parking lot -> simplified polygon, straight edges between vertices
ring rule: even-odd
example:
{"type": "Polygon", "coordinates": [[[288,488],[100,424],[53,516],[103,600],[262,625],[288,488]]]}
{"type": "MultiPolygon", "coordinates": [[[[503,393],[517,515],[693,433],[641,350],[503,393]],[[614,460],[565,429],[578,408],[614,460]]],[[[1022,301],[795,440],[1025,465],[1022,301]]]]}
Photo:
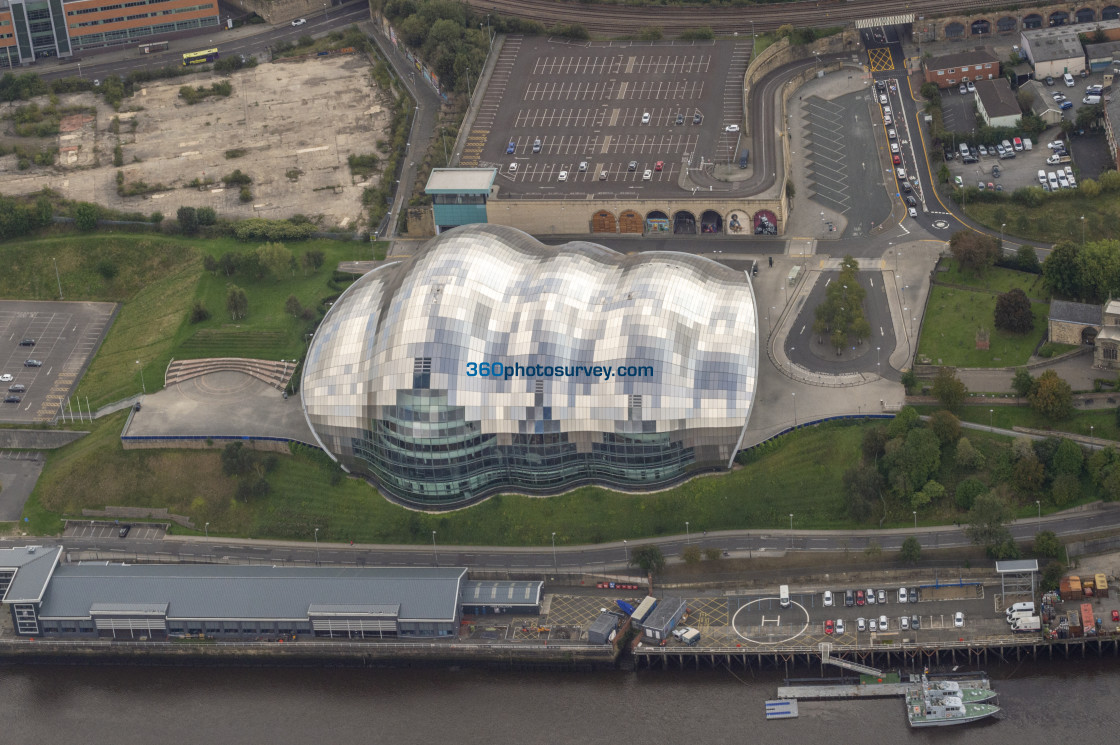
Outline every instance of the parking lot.
{"type": "Polygon", "coordinates": [[[502,191],[511,194],[614,193],[624,188],[628,195],[656,196],[677,193],[683,168],[729,158],[741,148],[740,131],[725,131],[731,125],[742,128],[742,77],[750,56],[750,42],[596,42],[580,44],[510,36],[498,58],[462,155],[461,164],[497,167],[502,191]]]}
{"type": "Polygon", "coordinates": [[[68,521],[64,534],[65,537],[94,539],[102,539],[115,538],[122,540],[162,540],[166,534],[166,529],[162,524],[142,523],[135,523],[128,520],[120,520],[109,522],[91,520],[87,523],[82,521],[68,521]],[[129,529],[124,537],[120,537],[120,531],[125,525],[129,529]]]}
{"type": "Polygon", "coordinates": [[[6,400],[0,410],[0,421],[26,423],[55,421],[78,380],[101,343],[115,314],[116,305],[111,303],[0,301],[0,384],[6,400]],[[42,365],[30,366],[28,360],[38,361],[42,365]]]}

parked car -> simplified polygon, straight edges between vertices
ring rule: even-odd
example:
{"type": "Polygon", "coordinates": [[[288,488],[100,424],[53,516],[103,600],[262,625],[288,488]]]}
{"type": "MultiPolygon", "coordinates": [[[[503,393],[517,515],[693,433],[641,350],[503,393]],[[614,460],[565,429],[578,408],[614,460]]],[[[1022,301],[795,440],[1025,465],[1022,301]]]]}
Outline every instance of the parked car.
{"type": "Polygon", "coordinates": [[[21,393],[26,391],[26,385],[17,383],[9,386],[8,391],[14,393],[21,393]]]}
{"type": "Polygon", "coordinates": [[[871,618],[868,623],[870,632],[876,632],[878,629],[877,619],[871,618]]]}
{"type": "Polygon", "coordinates": [[[646,169],[643,174],[643,180],[647,181],[651,180],[652,176],[652,172],[650,169],[646,169]]]}
{"type": "Polygon", "coordinates": [[[515,175],[518,170],[518,165],[515,161],[508,166],[508,171],[511,175],[515,175]]]}
{"type": "Polygon", "coordinates": [[[506,154],[511,154],[515,153],[516,145],[515,141],[510,141],[507,146],[506,154]]]}
{"type": "Polygon", "coordinates": [[[568,172],[565,170],[563,170],[559,172],[558,179],[559,181],[563,182],[567,180],[568,172]]]}
{"type": "Polygon", "coordinates": [[[1024,148],[1022,140],[1019,136],[1012,139],[1013,149],[1016,151],[1023,151],[1024,148]]]}
{"type": "Polygon", "coordinates": [[[599,175],[599,181],[603,181],[607,180],[608,176],[608,171],[606,170],[602,170],[599,175]]]}
{"type": "MultiPolygon", "coordinates": [[[[905,202],[908,207],[917,207],[917,201],[915,197],[911,196],[905,196],[905,202]]],[[[884,593],[880,590],[880,598],[879,602],[885,602],[885,597],[884,593]]]]}
{"type": "Polygon", "coordinates": [[[975,86],[973,82],[969,81],[966,85],[967,89],[968,92],[973,93],[975,92],[975,86]]]}
{"type": "Polygon", "coordinates": [[[1060,103],[1059,108],[1064,111],[1067,110],[1072,109],[1073,105],[1074,104],[1070,101],[1067,100],[1060,103]]]}
{"type": "Polygon", "coordinates": [[[886,615],[881,615],[879,619],[879,627],[880,631],[884,631],[888,630],[889,626],[888,619],[886,615]]]}
{"type": "Polygon", "coordinates": [[[700,124],[702,121],[702,116],[700,113],[696,113],[693,117],[692,122],[694,124],[700,124]]]}
{"type": "Polygon", "coordinates": [[[963,628],[965,621],[963,612],[957,612],[954,617],[954,626],[957,628],[963,628]]]}
{"type": "Polygon", "coordinates": [[[893,154],[897,154],[900,152],[899,145],[895,142],[890,142],[890,149],[893,154]]]}
{"type": "Polygon", "coordinates": [[[14,395],[7,395],[4,400],[5,403],[20,403],[21,401],[20,396],[14,395]]]}
{"type": "Polygon", "coordinates": [[[649,124],[651,120],[651,115],[648,111],[642,114],[641,123],[644,125],[649,124]]]}
{"type": "Polygon", "coordinates": [[[857,627],[857,632],[865,632],[867,628],[867,624],[864,618],[861,617],[856,619],[857,627]]]}
{"type": "Polygon", "coordinates": [[[921,629],[920,617],[916,614],[911,617],[911,625],[912,629],[919,630],[921,629]]]}
{"type": "Polygon", "coordinates": [[[1046,76],[1045,80],[1045,84],[1048,86],[1053,86],[1054,84],[1054,78],[1051,76],[1046,76]]]}
{"type": "Polygon", "coordinates": [[[899,625],[901,630],[909,630],[909,618],[906,616],[902,616],[899,621],[899,625]]]}
{"type": "Polygon", "coordinates": [[[832,607],[834,601],[833,596],[831,591],[825,591],[823,595],[823,605],[826,607],[832,607]]]}
{"type": "Polygon", "coordinates": [[[297,27],[306,24],[306,18],[299,18],[292,21],[291,24],[292,27],[297,27]]]}
{"type": "Polygon", "coordinates": [[[662,161],[657,161],[655,164],[654,170],[658,172],[662,171],[663,170],[664,162],[662,161]]]}
{"type": "Polygon", "coordinates": [[[845,590],[845,607],[853,607],[855,603],[855,598],[853,590],[845,590]]]}
{"type": "Polygon", "coordinates": [[[866,597],[863,590],[856,590],[856,606],[864,606],[866,603],[866,597]]]}
{"type": "Polygon", "coordinates": [[[868,605],[876,603],[874,591],[873,589],[866,589],[866,601],[868,605]]]}
{"type": "Polygon", "coordinates": [[[881,105],[885,106],[888,105],[889,101],[888,97],[884,94],[879,95],[879,101],[881,105]]]}
{"type": "Polygon", "coordinates": [[[968,89],[966,85],[967,84],[962,83],[959,87],[959,92],[961,95],[965,95],[968,93],[968,89]]]}
{"type": "Polygon", "coordinates": [[[28,359],[24,361],[24,366],[29,367],[40,367],[43,365],[42,361],[34,359],[28,359]]]}
{"type": "Polygon", "coordinates": [[[631,161],[629,162],[628,167],[628,171],[635,171],[637,167],[637,161],[631,161]]]}
{"type": "Polygon", "coordinates": [[[36,340],[32,338],[25,338],[20,341],[20,346],[28,347],[32,347],[36,345],[36,340]]]}
{"type": "Polygon", "coordinates": [[[889,139],[893,140],[897,138],[897,134],[894,128],[888,128],[887,133],[889,139]]]}
{"type": "Polygon", "coordinates": [[[898,154],[894,154],[893,156],[892,154],[892,163],[897,166],[902,164],[901,163],[901,159],[899,155],[898,154]]]}
{"type": "Polygon", "coordinates": [[[676,118],[676,125],[681,125],[684,123],[684,119],[683,114],[678,114],[676,118]]]}
{"type": "Polygon", "coordinates": [[[739,124],[732,124],[726,126],[724,131],[730,133],[736,133],[740,131],[739,124]]]}
{"type": "Polygon", "coordinates": [[[980,155],[985,156],[989,154],[986,145],[980,144],[977,148],[980,155]]]}
{"type": "Polygon", "coordinates": [[[13,380],[13,376],[10,374],[5,373],[5,374],[0,375],[0,382],[8,382],[13,380]]]}
{"type": "Polygon", "coordinates": [[[908,209],[908,213],[911,218],[917,218],[918,214],[916,208],[914,207],[909,207],[908,209]]]}
{"type": "Polygon", "coordinates": [[[581,161],[579,164],[578,168],[579,172],[586,172],[586,171],[588,167],[588,163],[585,161],[581,161]]]}
{"type": "Polygon", "coordinates": [[[906,589],[907,588],[903,587],[898,590],[898,603],[906,603],[908,594],[906,589]]]}
{"type": "Polygon", "coordinates": [[[881,589],[877,591],[877,600],[878,604],[886,604],[887,600],[886,591],[881,589]]]}
{"type": "Polygon", "coordinates": [[[835,625],[835,632],[837,635],[841,635],[845,633],[844,621],[841,619],[837,619],[835,625]]]}
{"type": "Polygon", "coordinates": [[[830,619],[825,621],[824,626],[824,633],[827,635],[832,635],[834,632],[834,621],[830,619]]]}
{"type": "Polygon", "coordinates": [[[125,538],[128,534],[132,525],[126,524],[121,526],[118,532],[120,538],[125,538]]]}

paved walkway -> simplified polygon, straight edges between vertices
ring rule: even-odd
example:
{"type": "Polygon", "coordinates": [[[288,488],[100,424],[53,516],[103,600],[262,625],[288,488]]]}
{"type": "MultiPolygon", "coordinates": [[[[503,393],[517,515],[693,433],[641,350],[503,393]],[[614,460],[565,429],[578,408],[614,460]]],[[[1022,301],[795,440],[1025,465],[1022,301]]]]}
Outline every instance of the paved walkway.
{"type": "MultiPolygon", "coordinates": [[[[1037,377],[1046,370],[1053,370],[1076,391],[1091,391],[1097,378],[1115,378],[1114,372],[1093,368],[1093,354],[1083,354],[1070,358],[1065,358],[1030,368],[1032,376],[1037,377]]],[[[995,393],[1000,394],[1013,392],[1011,385],[1016,368],[1008,369],[1003,368],[995,369],[957,368],[957,376],[971,392],[995,393]]]]}

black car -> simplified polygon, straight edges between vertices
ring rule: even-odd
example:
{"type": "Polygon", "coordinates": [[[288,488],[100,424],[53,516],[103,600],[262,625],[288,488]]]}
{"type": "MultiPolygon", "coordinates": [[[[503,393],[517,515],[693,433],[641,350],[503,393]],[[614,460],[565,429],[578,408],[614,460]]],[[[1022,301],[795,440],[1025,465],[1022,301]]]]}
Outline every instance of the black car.
{"type": "Polygon", "coordinates": [[[29,367],[41,367],[43,363],[41,361],[33,359],[28,359],[24,361],[24,366],[29,367]]]}
{"type": "Polygon", "coordinates": [[[694,113],[693,121],[692,119],[693,124],[700,124],[702,120],[702,118],[701,114],[697,113],[695,115],[694,113]]]}
{"type": "Polygon", "coordinates": [[[7,395],[4,400],[5,403],[21,403],[21,397],[16,395],[7,395]]]}
{"type": "Polygon", "coordinates": [[[877,92],[884,92],[886,87],[884,81],[878,79],[875,84],[877,92]]]}
{"type": "Polygon", "coordinates": [[[119,532],[119,537],[124,538],[127,536],[130,530],[131,526],[126,524],[120,527],[119,532]]]}
{"type": "Polygon", "coordinates": [[[846,590],[845,593],[845,607],[853,607],[855,604],[855,598],[853,590],[846,590]]]}
{"type": "Polygon", "coordinates": [[[921,629],[920,617],[916,614],[911,617],[911,625],[912,629],[919,630],[921,629]]]}
{"type": "Polygon", "coordinates": [[[906,204],[910,207],[917,207],[917,201],[915,197],[911,196],[907,196],[905,199],[906,204]]]}
{"type": "Polygon", "coordinates": [[[16,393],[21,393],[26,391],[26,386],[23,384],[17,384],[19,383],[9,386],[9,392],[16,393]]]}
{"type": "Polygon", "coordinates": [[[681,125],[684,123],[684,119],[683,114],[678,114],[676,118],[676,125],[681,125]]]}
{"type": "Polygon", "coordinates": [[[31,338],[25,338],[20,341],[20,346],[28,347],[32,347],[36,345],[36,340],[31,338]]]}

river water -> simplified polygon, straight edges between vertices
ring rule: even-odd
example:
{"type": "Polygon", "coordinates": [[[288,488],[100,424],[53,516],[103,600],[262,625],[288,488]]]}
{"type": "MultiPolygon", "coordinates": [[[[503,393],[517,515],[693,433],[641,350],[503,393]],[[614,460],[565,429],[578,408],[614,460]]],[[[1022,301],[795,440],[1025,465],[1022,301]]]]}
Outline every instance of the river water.
{"type": "MultiPolygon", "coordinates": [[[[48,666],[0,665],[0,741],[112,744],[243,743],[507,743],[521,745],[564,743],[779,743],[793,745],[832,745],[916,742],[986,743],[1111,742],[1120,728],[1120,661],[1091,659],[1083,661],[989,668],[1003,711],[1003,720],[951,728],[910,730],[900,699],[839,702],[802,702],[799,720],[765,722],[762,703],[773,696],[781,676],[709,670],[575,673],[495,672],[472,669],[405,670],[48,666]]],[[[808,677],[817,673],[803,668],[794,673],[808,677]]]]}

